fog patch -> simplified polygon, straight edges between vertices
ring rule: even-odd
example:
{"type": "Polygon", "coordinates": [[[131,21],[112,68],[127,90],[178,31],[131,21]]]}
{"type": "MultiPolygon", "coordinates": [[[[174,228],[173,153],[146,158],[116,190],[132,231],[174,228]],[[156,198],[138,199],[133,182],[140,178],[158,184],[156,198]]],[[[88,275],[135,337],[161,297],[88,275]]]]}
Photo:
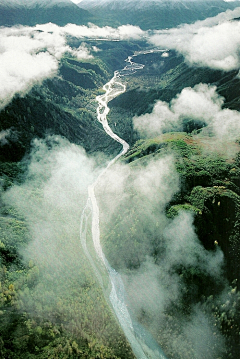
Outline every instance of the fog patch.
{"type": "Polygon", "coordinates": [[[149,314],[153,315],[152,320],[156,317],[162,316],[164,312],[172,303],[181,301],[183,283],[176,269],[180,266],[196,268],[202,272],[207,274],[216,280],[220,280],[223,273],[222,269],[224,257],[222,252],[219,248],[214,252],[210,252],[204,249],[197,237],[193,223],[193,216],[190,212],[182,211],[173,220],[162,222],[161,250],[160,259],[156,262],[151,258],[147,256],[140,268],[128,276],[123,277],[128,283],[129,291],[128,289],[129,298],[135,311],[140,313],[140,309],[149,314]],[[144,303],[144,298],[152,297],[150,304],[155,296],[157,299],[152,307],[146,299],[146,306],[144,303]],[[153,286],[156,281],[157,284],[153,286]]]}
{"type": "MultiPolygon", "coordinates": [[[[179,189],[179,176],[175,169],[174,160],[174,156],[165,156],[167,157],[160,158],[148,163],[144,166],[134,167],[132,169],[128,166],[122,163],[118,163],[109,169],[106,177],[100,179],[96,190],[100,203],[100,213],[102,205],[103,210],[102,214],[105,221],[110,222],[113,216],[120,211],[124,211],[126,205],[126,210],[133,209],[140,215],[141,213],[147,216],[149,211],[150,218],[154,213],[152,213],[153,206],[157,206],[159,210],[159,214],[164,211],[165,206],[172,197],[179,189]],[[148,198],[148,203],[146,203],[146,198],[148,198]]],[[[142,220],[142,225],[145,219],[143,215],[142,220]]],[[[149,227],[149,231],[151,231],[151,227],[149,227]]]]}
{"type": "Polygon", "coordinates": [[[138,270],[131,274],[122,276],[126,284],[126,288],[128,304],[130,309],[138,320],[140,320],[144,317],[151,329],[157,332],[159,324],[157,323],[160,321],[167,306],[172,302],[180,300],[179,295],[180,280],[177,275],[172,275],[166,271],[163,271],[161,266],[157,265],[152,258],[148,257],[138,270]]]}
{"type": "Polygon", "coordinates": [[[39,32],[34,29],[35,28],[25,27],[5,28],[0,29],[1,42],[0,53],[0,60],[1,64],[0,75],[0,109],[4,108],[12,99],[16,93],[25,95],[35,84],[40,83],[45,79],[56,75],[58,68],[58,60],[66,50],[65,42],[63,38],[57,34],[51,33],[39,32]]]}
{"type": "Polygon", "coordinates": [[[143,137],[151,137],[159,135],[165,132],[176,131],[182,131],[185,121],[192,120],[200,124],[204,125],[204,133],[214,136],[220,141],[233,141],[239,138],[240,122],[240,115],[238,111],[227,109],[222,109],[224,102],[224,98],[218,94],[216,86],[212,86],[205,84],[199,84],[191,88],[189,87],[184,89],[169,103],[161,101],[157,101],[153,109],[152,113],[133,118],[134,127],[143,137]]]}
{"type": "Polygon", "coordinates": [[[181,264],[180,265],[197,267],[207,274],[216,278],[220,279],[223,274],[221,268],[223,264],[223,253],[219,248],[214,252],[210,252],[204,249],[204,248],[198,239],[193,224],[193,216],[191,213],[182,211],[164,230],[163,236],[166,241],[166,255],[164,267],[167,268],[168,264],[170,267],[181,264]]]}
{"type": "MultiPolygon", "coordinates": [[[[48,272],[54,273],[55,281],[63,282],[74,275],[78,275],[74,268],[80,269],[81,266],[79,262],[81,249],[80,250],[79,227],[81,213],[87,200],[87,187],[94,177],[94,163],[86,154],[82,148],[69,143],[68,141],[57,136],[47,137],[47,140],[35,140],[30,162],[28,168],[27,178],[24,184],[14,186],[3,195],[4,201],[16,207],[25,219],[31,235],[32,240],[25,249],[22,254],[26,261],[33,260],[38,267],[44,270],[47,276],[48,272]]],[[[56,291],[59,289],[56,282],[56,291]]]]}
{"type": "Polygon", "coordinates": [[[154,203],[157,201],[159,208],[164,209],[166,205],[171,199],[173,195],[177,192],[179,188],[178,175],[176,172],[174,162],[174,157],[170,156],[167,156],[156,160],[149,162],[146,167],[138,168],[134,169],[134,178],[132,184],[133,188],[137,193],[139,197],[145,199],[147,198],[150,203],[154,203]]]}
{"type": "Polygon", "coordinates": [[[154,137],[159,135],[164,132],[168,132],[181,129],[179,120],[177,115],[171,110],[171,106],[167,103],[163,101],[157,101],[153,109],[152,113],[142,115],[138,117],[134,117],[133,120],[134,128],[139,132],[141,136],[146,137],[154,137]]]}
{"type": "MultiPolygon", "coordinates": [[[[102,233],[103,249],[111,265],[121,273],[125,285],[127,306],[133,318],[147,328],[164,348],[168,347],[166,352],[174,357],[190,359],[217,358],[225,349],[224,339],[215,325],[211,307],[204,306],[197,298],[196,294],[199,290],[192,281],[188,282],[192,275],[212,283],[222,283],[224,258],[221,250],[217,248],[213,251],[207,251],[197,237],[194,225],[194,215],[187,211],[182,211],[173,219],[168,218],[165,211],[167,205],[179,190],[179,176],[175,168],[175,160],[174,156],[169,155],[161,157],[156,156],[148,161],[141,159],[129,166],[122,163],[113,166],[108,172],[106,179],[102,178],[98,184],[96,192],[100,207],[100,220],[102,233]],[[183,313],[183,306],[186,301],[186,292],[195,298],[187,309],[188,313],[183,313]]],[[[216,112],[223,100],[216,97],[216,112]]],[[[205,95],[209,100],[216,95],[214,91],[205,95]]]]}
{"type": "Polygon", "coordinates": [[[92,46],[92,50],[95,52],[100,52],[103,51],[96,46],[92,46]]]}
{"type": "Polygon", "coordinates": [[[73,36],[77,38],[100,38],[112,40],[126,40],[128,39],[139,40],[147,34],[137,26],[129,25],[122,25],[117,28],[113,28],[108,26],[102,27],[93,24],[89,24],[89,26],[83,25],[81,26],[73,24],[67,24],[62,30],[67,34],[73,36]]]}
{"type": "Polygon", "coordinates": [[[73,56],[80,60],[81,59],[86,59],[84,60],[91,59],[93,58],[93,55],[90,54],[90,51],[85,43],[83,43],[83,44],[79,46],[76,50],[72,50],[71,53],[73,56]]]}
{"type": "Polygon", "coordinates": [[[183,332],[188,340],[192,343],[193,351],[196,358],[201,359],[207,358],[211,359],[216,358],[216,354],[221,354],[224,350],[224,340],[216,327],[214,327],[214,323],[206,313],[205,314],[200,305],[196,305],[193,310],[193,313],[189,322],[184,327],[183,332]]]}
{"type": "Polygon", "coordinates": [[[165,58],[169,57],[169,53],[167,52],[162,52],[164,53],[160,56],[165,58]]]}
{"type": "Polygon", "coordinates": [[[47,78],[55,77],[58,74],[59,62],[64,54],[87,60],[93,58],[92,52],[98,51],[98,48],[89,49],[84,41],[78,48],[73,48],[68,45],[69,36],[73,36],[79,39],[94,38],[101,38],[113,40],[125,40],[129,39],[138,40],[142,38],[145,33],[138,27],[130,25],[123,25],[116,29],[109,27],[105,27],[101,28],[95,25],[83,26],[78,26],[73,24],[69,24],[64,27],[60,27],[54,24],[50,23],[49,24],[37,25],[33,27],[23,26],[17,26],[9,28],[0,28],[1,43],[0,48],[0,60],[1,64],[0,73],[0,110],[4,108],[13,98],[17,93],[23,96],[31,90],[33,86],[40,83],[47,78]]]}
{"type": "Polygon", "coordinates": [[[11,136],[12,132],[12,130],[11,129],[8,129],[0,131],[0,146],[3,146],[9,143],[9,140],[11,136]]]}
{"type": "MultiPolygon", "coordinates": [[[[216,358],[216,353],[220,353],[224,344],[220,335],[216,336],[219,344],[218,349],[211,338],[215,338],[210,316],[200,307],[194,307],[188,317],[184,318],[174,312],[174,325],[164,328],[169,307],[180,305],[186,285],[178,271],[178,266],[193,267],[217,280],[221,276],[222,256],[220,250],[209,254],[198,241],[193,225],[193,217],[190,213],[182,212],[173,220],[166,217],[165,210],[167,204],[179,189],[179,177],[176,171],[173,156],[166,156],[141,165],[130,167],[122,163],[114,166],[106,172],[106,182],[103,178],[98,182],[97,197],[100,198],[101,230],[104,222],[110,224],[111,248],[111,256],[107,252],[107,257],[111,263],[115,261],[123,274],[129,310],[137,321],[138,320],[150,330],[156,339],[162,333],[166,334],[165,342],[174,353],[180,353],[183,357],[200,359],[211,350],[213,356],[205,355],[209,358],[216,358]],[[136,267],[130,270],[125,265],[128,261],[136,267]],[[198,341],[196,336],[203,331],[208,334],[203,336],[198,341]],[[155,256],[152,249],[157,247],[158,251],[155,256]],[[194,352],[194,356],[185,355],[187,348],[190,355],[194,352]],[[117,216],[117,222],[111,221],[117,216]],[[175,326],[181,330],[176,330],[175,326]]],[[[81,213],[87,201],[87,188],[96,178],[95,162],[87,156],[83,149],[56,135],[43,140],[35,140],[29,164],[26,182],[21,185],[15,185],[3,195],[4,202],[15,206],[26,220],[32,239],[21,253],[26,261],[33,260],[41,274],[38,285],[25,294],[28,305],[34,307],[34,299],[44,295],[44,303],[53,305],[57,299],[67,297],[66,285],[84,284],[86,280],[86,259],[82,252],[79,236],[79,228],[81,213]]]]}
{"type": "Polygon", "coordinates": [[[240,25],[239,21],[228,21],[240,16],[240,8],[236,8],[235,10],[222,13],[213,18],[209,18],[203,21],[198,21],[193,24],[185,24],[177,28],[158,31],[150,37],[149,42],[162,48],[174,49],[185,57],[186,62],[190,65],[204,66],[219,70],[230,71],[235,69],[239,69],[240,65],[239,51],[240,47],[240,25]]]}
{"type": "Polygon", "coordinates": [[[202,359],[205,358],[216,358],[224,352],[225,348],[225,342],[224,338],[215,324],[214,319],[211,313],[211,308],[204,307],[200,302],[192,306],[188,315],[183,315],[180,308],[187,290],[189,290],[189,296],[192,297],[191,288],[188,289],[183,277],[178,272],[178,268],[194,269],[195,272],[207,274],[213,281],[220,281],[223,274],[222,268],[223,264],[223,255],[221,250],[211,253],[204,249],[197,237],[193,225],[193,218],[191,213],[187,212],[182,212],[165,227],[161,241],[161,250],[163,254],[160,259],[156,261],[149,257],[142,264],[139,269],[123,276],[126,287],[127,294],[128,306],[134,317],[149,329],[151,333],[168,347],[168,353],[172,353],[173,357],[202,359]]]}

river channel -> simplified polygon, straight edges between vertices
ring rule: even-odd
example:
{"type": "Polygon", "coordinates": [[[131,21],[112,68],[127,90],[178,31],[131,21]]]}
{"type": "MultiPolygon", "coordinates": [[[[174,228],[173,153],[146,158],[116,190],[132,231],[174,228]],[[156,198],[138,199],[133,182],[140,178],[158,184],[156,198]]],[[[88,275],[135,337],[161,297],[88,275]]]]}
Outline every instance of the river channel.
{"type": "Polygon", "coordinates": [[[122,156],[128,151],[129,147],[128,143],[115,134],[111,129],[106,118],[109,112],[108,104],[112,99],[125,92],[127,86],[121,83],[121,77],[128,76],[139,70],[143,69],[144,65],[132,62],[132,56],[129,56],[125,67],[121,70],[115,71],[113,78],[103,87],[105,94],[96,97],[98,103],[97,114],[98,121],[102,124],[104,130],[109,136],[122,145],[122,151],[115,157],[111,160],[92,185],[88,186],[88,200],[81,217],[80,234],[80,238],[83,249],[87,257],[104,292],[106,299],[110,304],[121,327],[137,359],[166,359],[166,357],[158,344],[147,330],[131,318],[131,315],[126,304],[126,295],[124,285],[120,274],[110,266],[104,254],[101,246],[100,237],[99,209],[95,193],[95,188],[99,181],[103,176],[107,176],[108,169],[122,156]],[[91,255],[87,245],[87,226],[91,219],[91,235],[95,253],[95,258],[91,255]],[[102,271],[106,271],[109,281],[108,286],[108,290],[105,289],[104,281],[102,271]]]}

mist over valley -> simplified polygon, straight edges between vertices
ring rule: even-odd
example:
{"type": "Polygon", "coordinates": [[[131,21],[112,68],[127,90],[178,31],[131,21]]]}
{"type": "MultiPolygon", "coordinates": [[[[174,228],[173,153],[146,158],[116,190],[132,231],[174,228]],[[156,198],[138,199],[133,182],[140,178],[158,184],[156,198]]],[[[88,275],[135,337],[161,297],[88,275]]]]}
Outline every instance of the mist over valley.
{"type": "Polygon", "coordinates": [[[38,0],[10,1],[0,0],[0,299],[0,357],[6,359],[38,358],[171,359],[238,359],[240,347],[240,296],[239,292],[240,266],[240,85],[239,31],[240,1],[204,0],[107,1],[83,0],[77,4],[67,0],[38,0]]]}

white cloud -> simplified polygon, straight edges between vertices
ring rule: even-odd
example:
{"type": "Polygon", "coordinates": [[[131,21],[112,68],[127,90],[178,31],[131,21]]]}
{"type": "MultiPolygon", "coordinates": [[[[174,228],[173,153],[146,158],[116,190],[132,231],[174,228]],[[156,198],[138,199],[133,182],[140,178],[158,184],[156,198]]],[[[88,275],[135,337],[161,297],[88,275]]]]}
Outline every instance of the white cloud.
{"type": "Polygon", "coordinates": [[[191,65],[205,66],[215,69],[220,69],[226,71],[240,68],[240,59],[239,55],[240,49],[240,21],[229,21],[230,19],[240,16],[240,8],[237,9],[220,14],[215,17],[200,21],[190,25],[184,25],[174,29],[158,31],[152,36],[151,36],[149,41],[155,45],[165,48],[174,49],[183,55],[188,63],[191,65]]]}
{"type": "Polygon", "coordinates": [[[95,46],[92,46],[92,50],[95,52],[98,52],[102,50],[95,46]]]}
{"type": "Polygon", "coordinates": [[[149,203],[154,203],[158,197],[158,204],[159,208],[165,206],[171,199],[174,193],[178,192],[178,179],[175,170],[174,160],[172,156],[169,156],[157,161],[153,161],[148,164],[148,166],[138,169],[135,174],[135,178],[133,182],[133,186],[138,192],[139,196],[143,196],[148,199],[149,203]]]}
{"type": "Polygon", "coordinates": [[[80,26],[73,24],[68,24],[62,29],[65,33],[78,38],[102,38],[107,39],[118,40],[133,39],[138,40],[145,36],[145,32],[137,26],[129,25],[123,25],[116,28],[112,28],[108,26],[103,27],[99,27],[93,24],[86,26],[84,25],[80,26]]]}
{"type": "Polygon", "coordinates": [[[186,211],[182,211],[173,220],[164,230],[164,237],[166,241],[166,256],[164,260],[164,265],[165,269],[170,268],[177,264],[179,265],[199,267],[203,271],[208,274],[219,278],[222,274],[221,268],[223,264],[223,254],[221,250],[214,252],[208,252],[202,245],[198,239],[193,224],[193,215],[186,211]]]}
{"type": "Polygon", "coordinates": [[[50,136],[45,140],[35,140],[30,162],[28,168],[27,179],[25,183],[20,186],[13,186],[10,191],[6,192],[4,197],[7,202],[14,204],[24,215],[30,231],[32,239],[24,251],[24,255],[27,259],[28,255],[40,267],[44,267],[46,274],[52,268],[58,276],[58,271],[62,270],[62,276],[66,275],[67,271],[71,267],[72,275],[77,265],[81,266],[79,262],[80,251],[79,236],[79,223],[82,211],[86,203],[87,197],[87,187],[94,179],[94,161],[87,156],[84,150],[80,147],[69,143],[68,141],[57,136],[50,136]]]}
{"type": "Polygon", "coordinates": [[[2,108],[8,104],[16,93],[26,94],[31,89],[33,85],[44,80],[46,78],[54,76],[57,72],[58,68],[58,60],[66,50],[65,42],[63,38],[56,33],[40,32],[35,28],[25,27],[21,27],[17,28],[4,28],[0,29],[1,42],[0,53],[0,60],[1,64],[0,73],[0,108],[2,108]]]}
{"type": "Polygon", "coordinates": [[[57,68],[57,62],[47,53],[41,53],[33,55],[19,51],[15,50],[16,51],[9,51],[1,56],[0,55],[0,59],[2,66],[0,73],[1,83],[0,87],[0,91],[2,95],[0,101],[0,106],[2,107],[8,103],[14,95],[16,93],[24,93],[28,91],[29,87],[32,87],[33,84],[39,82],[48,77],[50,77],[56,72],[57,68]]]}
{"type": "Polygon", "coordinates": [[[235,69],[239,69],[240,65],[239,50],[240,52],[240,22],[228,22],[217,25],[211,28],[203,28],[198,31],[198,33],[193,36],[185,55],[188,62],[193,64],[197,64],[227,71],[235,69]]]}
{"type": "Polygon", "coordinates": [[[4,130],[0,131],[0,146],[2,146],[8,143],[8,139],[11,133],[11,129],[6,129],[8,130],[4,130]]]}
{"type": "MultiPolygon", "coordinates": [[[[0,109],[4,108],[12,99],[16,93],[25,95],[36,83],[40,83],[45,79],[57,75],[59,61],[64,53],[69,53],[79,59],[89,59],[93,57],[84,42],[77,48],[72,48],[67,45],[67,36],[73,36],[80,39],[87,38],[104,38],[117,40],[132,39],[139,39],[145,34],[139,27],[135,27],[130,25],[122,26],[116,29],[109,27],[105,27],[101,28],[95,25],[83,26],[78,26],[73,24],[69,24],[64,27],[60,27],[51,23],[48,24],[38,25],[34,27],[23,27],[1,28],[0,31],[1,42],[0,47],[0,109]]],[[[93,51],[97,51],[96,47],[93,51]]]]}
{"type": "Polygon", "coordinates": [[[187,316],[182,316],[180,307],[188,288],[184,280],[184,274],[178,274],[179,268],[184,268],[188,271],[194,269],[196,273],[208,276],[213,280],[221,280],[223,260],[223,253],[219,248],[213,252],[206,250],[197,237],[193,223],[193,214],[182,210],[174,219],[166,219],[165,212],[166,205],[178,190],[178,177],[172,155],[148,161],[145,166],[137,166],[130,167],[123,164],[112,167],[105,186],[103,181],[99,189],[103,198],[100,207],[103,227],[108,220],[114,205],[114,210],[115,226],[111,222],[106,231],[110,245],[104,244],[110,263],[120,268],[125,286],[127,304],[133,318],[140,320],[161,343],[165,345],[173,357],[177,355],[183,358],[216,358],[224,348],[224,342],[222,337],[215,326],[210,313],[204,308],[194,306],[187,316]],[[125,265],[129,263],[137,263],[136,269],[125,270],[125,265]],[[198,342],[197,338],[203,330],[204,334],[198,342]],[[151,246],[151,240],[154,244],[155,252],[151,246]],[[154,251],[157,257],[150,257],[154,251]],[[170,316],[171,322],[167,321],[170,316]],[[125,178],[121,177],[125,173],[125,178]],[[218,347],[214,346],[218,342],[218,347]]]}
{"type": "Polygon", "coordinates": [[[142,136],[147,137],[154,137],[159,135],[163,132],[177,130],[178,128],[178,116],[174,114],[167,103],[162,101],[158,101],[155,105],[151,114],[147,114],[136,117],[133,118],[134,127],[142,136]]]}
{"type": "Polygon", "coordinates": [[[86,46],[86,44],[83,44],[79,46],[76,50],[72,50],[71,53],[74,56],[79,59],[90,59],[94,57],[90,54],[90,53],[89,49],[86,46]]]}
{"type": "Polygon", "coordinates": [[[137,26],[129,25],[123,25],[118,28],[119,34],[121,40],[126,39],[133,39],[138,40],[142,38],[145,34],[146,33],[137,26]]]}
{"type": "Polygon", "coordinates": [[[165,58],[169,57],[169,53],[167,52],[163,52],[163,55],[162,53],[161,57],[165,57],[165,58]]]}
{"type": "Polygon", "coordinates": [[[172,100],[169,104],[158,100],[153,109],[152,113],[133,118],[135,128],[144,136],[149,137],[157,136],[164,132],[175,131],[182,129],[184,119],[191,119],[199,122],[203,122],[207,125],[206,130],[216,136],[220,140],[237,140],[240,136],[240,112],[228,109],[221,109],[225,99],[218,95],[215,86],[209,86],[205,84],[199,84],[192,88],[186,88],[172,100]]]}
{"type": "MultiPolygon", "coordinates": [[[[101,28],[92,24],[88,26],[78,26],[70,23],[63,28],[51,23],[30,27],[0,28],[1,43],[0,48],[0,109],[4,107],[9,103],[16,93],[24,94],[28,92],[34,84],[41,82],[46,78],[56,76],[58,69],[58,63],[63,54],[67,52],[78,58],[88,59],[93,56],[83,43],[78,49],[68,47],[66,39],[69,35],[80,39],[89,38],[101,38],[115,40],[122,40],[131,39],[138,40],[147,36],[146,32],[142,31],[138,26],[124,25],[115,29],[107,26],[101,28]]],[[[158,46],[172,48],[183,54],[190,64],[205,66],[219,69],[228,70],[239,68],[240,64],[239,56],[240,32],[240,22],[225,22],[240,15],[240,8],[233,11],[227,11],[212,18],[197,22],[191,25],[184,25],[176,29],[158,31],[150,38],[150,42],[158,46]]]]}

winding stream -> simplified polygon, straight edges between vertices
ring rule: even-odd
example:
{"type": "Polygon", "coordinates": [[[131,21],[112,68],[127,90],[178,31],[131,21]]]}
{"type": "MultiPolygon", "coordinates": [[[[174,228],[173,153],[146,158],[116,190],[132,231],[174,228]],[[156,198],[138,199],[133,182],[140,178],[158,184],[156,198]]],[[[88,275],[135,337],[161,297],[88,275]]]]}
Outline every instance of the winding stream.
{"type": "Polygon", "coordinates": [[[109,136],[122,145],[122,151],[108,163],[107,167],[103,170],[94,183],[88,187],[88,200],[81,217],[80,234],[81,243],[84,251],[87,257],[90,262],[98,280],[106,295],[104,288],[103,279],[99,265],[108,275],[109,280],[110,294],[108,298],[121,327],[137,359],[166,359],[166,357],[157,343],[149,333],[138,323],[133,321],[127,307],[125,300],[125,291],[123,282],[120,274],[111,267],[104,254],[101,246],[100,237],[99,214],[99,210],[95,194],[95,187],[101,177],[106,175],[107,170],[111,166],[123,155],[128,151],[129,147],[128,143],[115,134],[108,125],[107,116],[109,112],[108,102],[120,94],[125,92],[126,86],[120,82],[120,78],[134,73],[138,70],[142,69],[145,65],[134,63],[130,55],[127,60],[127,65],[121,70],[115,71],[114,76],[108,83],[104,85],[105,94],[97,97],[96,99],[98,103],[97,114],[98,121],[101,123],[105,131],[109,136]],[[95,262],[87,247],[87,230],[88,220],[92,215],[92,239],[97,259],[100,264],[95,262]]]}

